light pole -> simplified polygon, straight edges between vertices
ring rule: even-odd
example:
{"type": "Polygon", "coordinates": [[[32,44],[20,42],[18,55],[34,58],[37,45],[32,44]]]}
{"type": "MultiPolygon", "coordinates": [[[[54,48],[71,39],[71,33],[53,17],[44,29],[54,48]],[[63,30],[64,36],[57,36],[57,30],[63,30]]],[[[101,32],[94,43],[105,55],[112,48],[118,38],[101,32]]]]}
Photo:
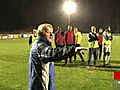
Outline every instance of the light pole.
{"type": "Polygon", "coordinates": [[[76,7],[77,7],[75,2],[72,0],[68,0],[64,2],[63,7],[64,12],[68,15],[68,25],[71,25],[71,13],[72,15],[75,11],[76,13],[76,7]]]}
{"type": "Polygon", "coordinates": [[[71,25],[71,15],[68,15],[68,25],[71,25]]]}

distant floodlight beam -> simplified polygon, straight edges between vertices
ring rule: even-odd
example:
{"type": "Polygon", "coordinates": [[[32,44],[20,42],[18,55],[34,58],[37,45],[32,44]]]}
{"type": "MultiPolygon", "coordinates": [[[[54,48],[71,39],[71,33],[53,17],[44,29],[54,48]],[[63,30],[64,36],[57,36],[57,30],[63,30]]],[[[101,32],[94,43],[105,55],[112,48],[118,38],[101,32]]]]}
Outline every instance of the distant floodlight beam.
{"type": "Polygon", "coordinates": [[[75,12],[76,12],[76,3],[71,0],[67,0],[69,1],[65,1],[63,7],[64,12],[68,14],[69,15],[70,15],[75,12]]]}

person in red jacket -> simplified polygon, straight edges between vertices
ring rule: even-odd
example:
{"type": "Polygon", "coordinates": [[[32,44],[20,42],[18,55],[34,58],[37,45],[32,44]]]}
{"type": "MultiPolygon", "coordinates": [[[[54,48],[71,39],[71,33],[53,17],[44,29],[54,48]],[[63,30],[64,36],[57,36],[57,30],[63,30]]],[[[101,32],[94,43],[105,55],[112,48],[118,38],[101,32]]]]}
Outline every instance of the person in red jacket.
{"type": "Polygon", "coordinates": [[[102,48],[103,36],[103,29],[101,28],[100,27],[98,35],[98,39],[99,51],[99,61],[101,58],[102,52],[102,48]]]}
{"type": "MultiPolygon", "coordinates": [[[[70,46],[74,45],[75,38],[74,31],[72,26],[68,26],[68,31],[66,31],[65,36],[65,44],[66,46],[70,46]]],[[[69,62],[72,63],[72,56],[69,57],[69,62]]],[[[66,59],[65,62],[66,65],[68,60],[68,59],[66,59]]]]}
{"type": "Polygon", "coordinates": [[[63,47],[65,45],[64,36],[64,32],[60,29],[62,28],[58,28],[58,30],[55,34],[55,43],[56,47],[63,47]]]}

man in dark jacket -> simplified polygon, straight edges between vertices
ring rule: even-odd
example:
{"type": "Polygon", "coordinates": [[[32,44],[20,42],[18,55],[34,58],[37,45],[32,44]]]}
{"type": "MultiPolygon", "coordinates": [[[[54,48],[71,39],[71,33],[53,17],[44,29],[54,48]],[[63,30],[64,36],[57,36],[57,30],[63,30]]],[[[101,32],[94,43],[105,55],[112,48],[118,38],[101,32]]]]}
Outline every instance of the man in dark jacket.
{"type": "Polygon", "coordinates": [[[29,64],[29,81],[28,90],[55,90],[55,80],[54,75],[55,77],[54,72],[54,64],[52,62],[65,59],[66,58],[69,56],[70,56],[75,53],[75,50],[77,53],[77,49],[81,49],[77,47],[78,48],[72,47],[74,46],[70,46],[59,48],[60,47],[56,48],[52,48],[51,45],[51,41],[53,29],[52,25],[48,24],[43,24],[39,26],[37,32],[38,36],[33,45],[32,46],[31,51],[30,49],[29,64]]]}

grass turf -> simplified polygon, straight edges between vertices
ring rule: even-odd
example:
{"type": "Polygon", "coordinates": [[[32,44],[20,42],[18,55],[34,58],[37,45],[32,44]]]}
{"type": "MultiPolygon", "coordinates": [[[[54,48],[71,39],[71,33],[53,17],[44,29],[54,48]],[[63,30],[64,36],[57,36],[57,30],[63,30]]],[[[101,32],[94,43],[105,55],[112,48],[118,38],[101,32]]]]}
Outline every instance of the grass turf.
{"type": "MultiPolygon", "coordinates": [[[[120,86],[120,85],[117,85],[115,80],[114,79],[114,75],[113,75],[115,71],[120,71],[120,53],[119,55],[120,49],[119,45],[120,41],[120,37],[116,36],[114,36],[114,38],[112,46],[112,50],[111,65],[113,67],[106,67],[108,68],[102,67],[98,67],[95,69],[89,69],[91,70],[86,69],[85,63],[81,63],[79,59],[79,57],[77,57],[77,63],[67,64],[69,65],[64,66],[64,61],[63,61],[56,63],[55,62],[56,81],[56,89],[59,90],[119,90],[120,86]]],[[[27,90],[28,80],[28,64],[29,50],[30,48],[28,44],[28,40],[26,39],[11,39],[9,40],[0,40],[0,90],[27,90]]],[[[87,46],[87,41],[85,37],[83,37],[82,44],[83,46],[87,46]]],[[[87,59],[87,52],[85,52],[85,56],[84,57],[86,61],[87,59]]],[[[99,63],[102,64],[102,62],[99,63]]]]}

